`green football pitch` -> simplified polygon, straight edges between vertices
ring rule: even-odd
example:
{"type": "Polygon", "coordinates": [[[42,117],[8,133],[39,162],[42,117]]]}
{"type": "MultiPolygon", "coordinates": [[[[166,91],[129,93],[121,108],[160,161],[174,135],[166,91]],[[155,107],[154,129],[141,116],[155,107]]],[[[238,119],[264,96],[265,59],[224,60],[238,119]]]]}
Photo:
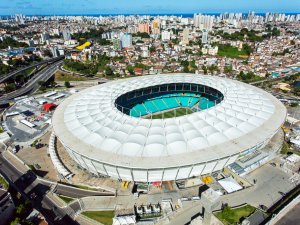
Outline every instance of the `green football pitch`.
{"type": "MultiPolygon", "coordinates": [[[[158,114],[152,115],[152,119],[165,119],[169,118],[178,117],[189,114],[193,113],[194,112],[190,109],[184,108],[179,108],[177,109],[171,110],[166,112],[162,112],[158,114]]],[[[151,117],[151,115],[149,115],[145,118],[150,119],[151,117]]]]}

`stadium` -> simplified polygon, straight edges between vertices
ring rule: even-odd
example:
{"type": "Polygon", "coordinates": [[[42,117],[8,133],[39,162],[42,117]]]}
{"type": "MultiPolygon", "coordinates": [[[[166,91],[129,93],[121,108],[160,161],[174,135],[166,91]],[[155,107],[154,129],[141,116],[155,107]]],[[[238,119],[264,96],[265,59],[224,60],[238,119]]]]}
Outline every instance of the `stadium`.
{"type": "Polygon", "coordinates": [[[94,174],[128,181],[151,182],[177,180],[203,175],[222,170],[226,166],[236,161],[242,155],[265,146],[277,132],[285,120],[286,114],[286,108],[276,98],[260,89],[237,81],[213,76],[206,76],[191,74],[163,74],[157,75],[131,78],[108,82],[104,84],[92,87],[73,95],[60,104],[54,113],[52,121],[54,133],[63,145],[73,160],[81,167],[94,174]]]}

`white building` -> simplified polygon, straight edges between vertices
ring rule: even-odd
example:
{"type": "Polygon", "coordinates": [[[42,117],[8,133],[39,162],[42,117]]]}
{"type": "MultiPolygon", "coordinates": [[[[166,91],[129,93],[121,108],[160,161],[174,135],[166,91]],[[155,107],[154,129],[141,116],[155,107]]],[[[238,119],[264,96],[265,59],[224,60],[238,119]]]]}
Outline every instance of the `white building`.
{"type": "Polygon", "coordinates": [[[67,41],[71,40],[71,34],[69,30],[65,29],[63,31],[63,38],[66,42],[67,41]]]}
{"type": "Polygon", "coordinates": [[[165,30],[161,32],[161,37],[162,41],[169,41],[171,37],[171,33],[169,31],[165,31],[165,30]]]}
{"type": "Polygon", "coordinates": [[[50,38],[49,34],[45,32],[44,31],[41,35],[41,42],[43,43],[49,40],[50,38]]]}
{"type": "Polygon", "coordinates": [[[202,44],[207,44],[208,42],[208,31],[207,30],[203,30],[202,35],[202,44]]]}
{"type": "Polygon", "coordinates": [[[121,38],[121,44],[122,48],[128,48],[132,47],[132,35],[128,33],[125,33],[121,38]]]}
{"type": "Polygon", "coordinates": [[[115,179],[131,181],[148,182],[178,180],[210,173],[221,170],[226,166],[234,162],[242,155],[254,149],[259,149],[265,146],[280,128],[286,117],[286,109],[280,101],[270,94],[253,86],[233,80],[212,76],[185,74],[165,74],[161,75],[138,77],[122,80],[117,80],[89,88],[66,99],[57,108],[52,119],[53,131],[73,160],[81,167],[96,175],[105,175],[115,179]],[[142,96],[145,100],[152,94],[158,91],[163,94],[167,91],[176,92],[177,88],[186,92],[209,94],[219,99],[215,106],[183,116],[164,119],[157,119],[134,117],[129,112],[122,104],[135,101],[140,101],[142,96]],[[146,92],[138,99],[134,96],[146,92]]]}
{"type": "Polygon", "coordinates": [[[194,26],[201,29],[201,30],[203,29],[212,30],[212,28],[214,24],[214,18],[215,20],[214,16],[207,15],[195,14],[194,15],[194,26]]]}

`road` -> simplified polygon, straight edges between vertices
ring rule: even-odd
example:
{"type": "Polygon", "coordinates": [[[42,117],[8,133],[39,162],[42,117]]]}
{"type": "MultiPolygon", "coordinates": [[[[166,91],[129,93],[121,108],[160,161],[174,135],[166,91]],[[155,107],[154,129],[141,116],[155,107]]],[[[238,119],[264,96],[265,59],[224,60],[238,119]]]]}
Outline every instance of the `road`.
{"type": "Polygon", "coordinates": [[[295,74],[295,72],[291,72],[293,73],[286,74],[286,75],[274,78],[269,78],[262,80],[249,83],[249,84],[254,85],[256,85],[264,82],[273,81],[278,81],[284,79],[286,77],[288,77],[295,74]]]}
{"type": "Polygon", "coordinates": [[[295,224],[295,225],[300,223],[300,203],[299,203],[294,207],[285,215],[274,225],[290,225],[295,224]]]}
{"type": "Polygon", "coordinates": [[[33,207],[40,211],[45,217],[49,224],[56,224],[60,225],[67,224],[74,225],[78,223],[73,220],[67,213],[65,209],[57,207],[53,201],[46,195],[51,189],[47,186],[39,183],[36,176],[30,171],[27,171],[25,174],[19,171],[4,158],[2,154],[0,156],[0,172],[10,183],[10,185],[23,195],[26,199],[30,199],[31,196],[35,196],[37,197],[32,197],[31,201],[33,205],[33,207]]]}
{"type": "Polygon", "coordinates": [[[10,78],[21,72],[28,70],[28,69],[36,67],[47,63],[47,64],[51,64],[55,62],[63,59],[64,57],[65,56],[61,56],[59,57],[58,57],[47,60],[31,65],[15,71],[3,76],[0,76],[1,77],[0,79],[0,83],[1,83],[10,78]]]}
{"type": "Polygon", "coordinates": [[[55,193],[59,195],[63,195],[75,198],[80,198],[90,196],[115,196],[114,193],[108,192],[101,192],[97,191],[87,190],[76,188],[70,188],[70,187],[65,185],[57,184],[57,185],[54,190],[54,194],[55,193]]]}
{"type": "Polygon", "coordinates": [[[86,196],[101,195],[105,195],[109,194],[105,192],[104,193],[90,190],[84,190],[70,186],[55,183],[50,181],[42,180],[35,175],[31,170],[27,170],[27,168],[19,162],[14,159],[9,157],[11,153],[10,153],[6,152],[1,152],[0,157],[0,172],[10,183],[10,185],[23,195],[26,199],[30,199],[34,207],[42,213],[50,224],[69,224],[67,225],[79,224],[71,218],[75,217],[74,216],[74,211],[67,207],[65,208],[61,208],[51,199],[51,195],[49,195],[52,191],[53,187],[57,194],[65,194],[71,197],[80,198],[86,196]]]}
{"type": "Polygon", "coordinates": [[[55,72],[61,64],[63,62],[59,61],[47,67],[40,71],[30,80],[21,88],[13,92],[7,94],[0,97],[0,104],[6,104],[11,101],[15,98],[19,97],[28,93],[31,93],[35,91],[39,88],[39,81],[47,81],[55,72]]]}

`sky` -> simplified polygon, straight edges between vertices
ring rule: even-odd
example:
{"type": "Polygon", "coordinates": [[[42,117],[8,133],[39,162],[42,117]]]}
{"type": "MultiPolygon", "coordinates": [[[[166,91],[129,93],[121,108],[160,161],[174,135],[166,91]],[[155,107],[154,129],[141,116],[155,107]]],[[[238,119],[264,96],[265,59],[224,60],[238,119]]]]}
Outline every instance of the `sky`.
{"type": "Polygon", "coordinates": [[[153,13],[164,14],[187,13],[211,13],[234,12],[247,12],[250,10],[258,13],[269,12],[278,12],[295,13],[300,12],[300,0],[0,0],[0,15],[10,15],[20,13],[27,15],[49,15],[88,14],[142,14],[153,13]]]}

